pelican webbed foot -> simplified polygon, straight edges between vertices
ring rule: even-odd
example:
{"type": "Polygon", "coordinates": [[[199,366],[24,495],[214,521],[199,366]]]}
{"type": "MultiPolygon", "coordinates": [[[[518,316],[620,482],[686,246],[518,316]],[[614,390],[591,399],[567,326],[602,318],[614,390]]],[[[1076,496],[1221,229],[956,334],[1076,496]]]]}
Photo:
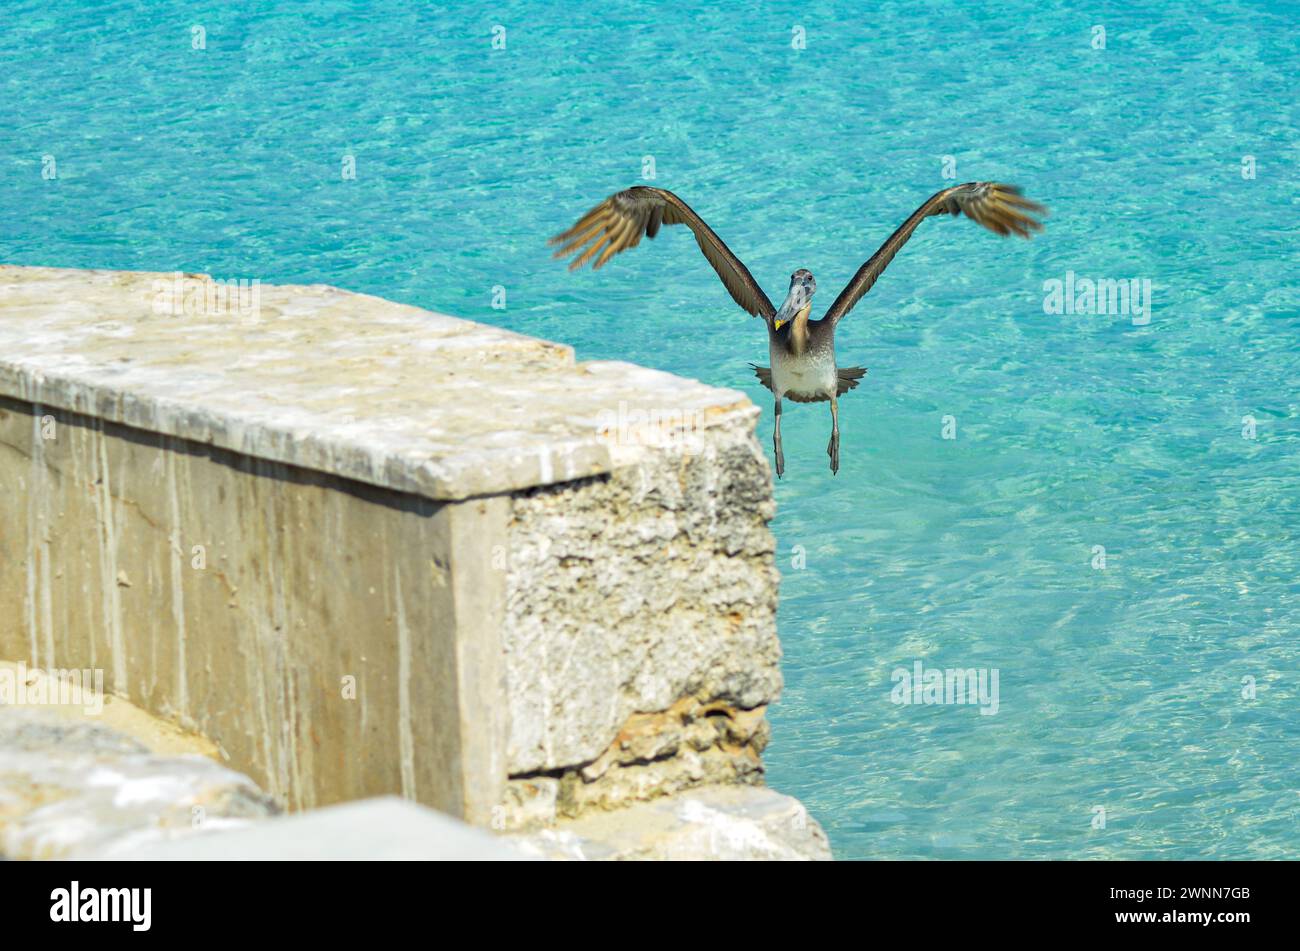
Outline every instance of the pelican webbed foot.
{"type": "Polygon", "coordinates": [[[833,474],[837,474],[839,467],[839,445],[838,412],[837,399],[831,398],[831,408],[833,424],[831,437],[827,449],[830,460],[830,466],[833,474]]]}
{"type": "Polygon", "coordinates": [[[781,401],[777,398],[775,406],[774,445],[776,474],[779,479],[782,476],[785,469],[780,426],[781,424],[781,401]]]}

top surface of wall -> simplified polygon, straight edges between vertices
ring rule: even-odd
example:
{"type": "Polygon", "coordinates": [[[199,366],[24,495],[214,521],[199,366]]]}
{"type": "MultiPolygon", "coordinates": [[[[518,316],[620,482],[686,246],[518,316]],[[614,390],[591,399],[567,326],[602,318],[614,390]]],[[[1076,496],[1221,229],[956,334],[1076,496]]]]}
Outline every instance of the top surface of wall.
{"type": "Polygon", "coordinates": [[[631,461],[674,428],[641,425],[647,414],[688,421],[677,430],[734,423],[735,416],[755,417],[758,411],[743,394],[620,362],[575,363],[571,348],[329,286],[262,286],[237,291],[199,275],[0,266],[0,395],[6,396],[435,499],[452,500],[583,478],[631,461]]]}

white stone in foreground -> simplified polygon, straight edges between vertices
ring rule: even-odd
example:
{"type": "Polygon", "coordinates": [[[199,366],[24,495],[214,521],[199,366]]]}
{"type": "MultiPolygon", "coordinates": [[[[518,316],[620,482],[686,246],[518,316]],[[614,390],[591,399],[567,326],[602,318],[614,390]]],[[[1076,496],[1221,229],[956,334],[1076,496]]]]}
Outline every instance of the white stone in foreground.
{"type": "Polygon", "coordinates": [[[162,756],[152,754],[136,739],[93,722],[60,716],[48,712],[0,705],[0,859],[63,859],[75,854],[105,852],[190,835],[197,829],[211,830],[237,827],[279,811],[273,802],[247,778],[200,755],[162,756]]]}
{"type": "Polygon", "coordinates": [[[762,787],[716,786],[702,788],[607,812],[591,813],[538,832],[504,837],[523,851],[544,858],[563,860],[775,860],[780,861],[831,860],[831,853],[825,833],[798,800],[762,787]]]}
{"type": "Polygon", "coordinates": [[[529,860],[529,856],[495,837],[435,811],[395,797],[381,797],[262,822],[242,829],[201,835],[93,857],[133,860],[483,860],[506,861],[529,860]]]}

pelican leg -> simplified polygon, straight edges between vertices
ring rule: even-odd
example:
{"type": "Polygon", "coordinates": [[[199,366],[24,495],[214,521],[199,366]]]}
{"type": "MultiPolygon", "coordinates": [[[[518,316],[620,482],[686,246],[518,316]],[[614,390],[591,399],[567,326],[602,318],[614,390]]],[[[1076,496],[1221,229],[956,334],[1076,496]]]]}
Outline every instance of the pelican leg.
{"type": "Polygon", "coordinates": [[[827,450],[831,460],[830,464],[832,473],[837,474],[839,466],[839,441],[838,414],[838,401],[833,396],[830,401],[833,427],[830,441],[827,450]]]}
{"type": "Polygon", "coordinates": [[[776,471],[778,478],[781,477],[784,471],[784,460],[781,435],[781,426],[782,404],[780,397],[777,397],[775,401],[775,412],[774,443],[776,471]]]}

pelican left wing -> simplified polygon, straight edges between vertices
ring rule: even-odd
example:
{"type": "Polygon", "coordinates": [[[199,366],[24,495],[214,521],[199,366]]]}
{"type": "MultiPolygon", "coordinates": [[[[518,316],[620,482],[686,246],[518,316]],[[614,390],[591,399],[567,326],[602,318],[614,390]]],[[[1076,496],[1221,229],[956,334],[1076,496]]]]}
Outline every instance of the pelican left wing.
{"type": "Polygon", "coordinates": [[[594,256],[593,269],[599,269],[614,255],[637,245],[643,235],[653,239],[663,224],[685,224],[691,229],[701,250],[736,303],[750,314],[770,321],[777,311],[746,267],[700,216],[671,191],[645,186],[637,186],[614,194],[587,212],[574,226],[551,239],[549,243],[561,245],[553,256],[558,258],[577,253],[568,269],[577,270],[594,256]]]}
{"type": "Polygon", "coordinates": [[[908,218],[863,265],[831,305],[824,318],[836,323],[865,295],[925,217],[943,214],[958,216],[963,214],[988,229],[1002,236],[1013,234],[1029,239],[1031,232],[1042,230],[1042,223],[1032,216],[1046,214],[1045,206],[1024,198],[1019,187],[995,182],[972,182],[938,191],[908,218]]]}

